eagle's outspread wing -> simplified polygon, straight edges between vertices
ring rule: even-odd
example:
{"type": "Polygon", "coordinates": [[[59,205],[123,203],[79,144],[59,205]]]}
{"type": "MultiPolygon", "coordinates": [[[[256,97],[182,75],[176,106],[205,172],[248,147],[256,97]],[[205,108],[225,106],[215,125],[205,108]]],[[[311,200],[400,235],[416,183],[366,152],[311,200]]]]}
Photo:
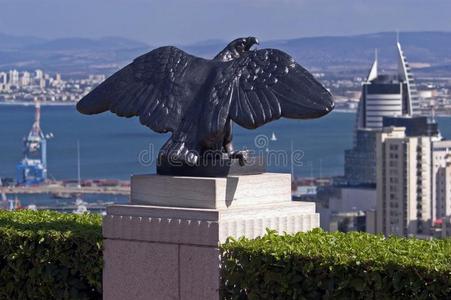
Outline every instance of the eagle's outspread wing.
{"type": "MultiPolygon", "coordinates": [[[[282,51],[274,49],[263,49],[255,51],[250,51],[242,54],[240,58],[227,62],[215,87],[218,91],[216,93],[225,106],[229,108],[229,117],[238,124],[246,128],[255,128],[273,120],[283,117],[290,118],[313,118],[322,116],[332,110],[334,105],[331,94],[306,70],[294,61],[292,57],[282,51]]],[[[216,111],[212,111],[211,114],[221,115],[219,110],[223,111],[224,106],[218,105],[216,111]]]]}
{"type": "Polygon", "coordinates": [[[175,47],[162,47],[136,58],[133,62],[114,74],[78,102],[77,109],[81,112],[87,114],[95,114],[109,110],[120,116],[128,117],[139,116],[141,123],[158,132],[175,131],[194,100],[198,89],[202,87],[203,82],[208,74],[208,61],[188,54],[175,47]],[[197,74],[197,78],[192,77],[193,72],[197,74]]]}

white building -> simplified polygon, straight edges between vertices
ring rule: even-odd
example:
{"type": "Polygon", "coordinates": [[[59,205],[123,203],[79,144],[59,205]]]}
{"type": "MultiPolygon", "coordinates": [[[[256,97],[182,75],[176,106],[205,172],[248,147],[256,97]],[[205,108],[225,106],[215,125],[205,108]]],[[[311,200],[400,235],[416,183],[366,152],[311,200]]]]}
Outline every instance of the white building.
{"type": "Polygon", "coordinates": [[[44,78],[44,72],[41,70],[37,69],[36,71],[35,69],[35,79],[39,80],[44,78]]]}
{"type": "Polygon", "coordinates": [[[451,141],[437,141],[433,143],[433,173],[432,182],[434,191],[433,200],[433,217],[434,221],[437,219],[442,219],[451,216],[451,141]]]}
{"type": "Polygon", "coordinates": [[[58,87],[62,85],[63,83],[63,81],[60,73],[56,73],[55,78],[53,79],[51,79],[51,85],[55,87],[58,87]]]}
{"type": "Polygon", "coordinates": [[[38,80],[39,84],[39,86],[42,90],[46,88],[46,80],[43,78],[42,78],[38,80]]]}
{"type": "Polygon", "coordinates": [[[13,86],[18,86],[19,84],[19,72],[16,70],[10,70],[9,73],[9,84],[13,86]]]}
{"type": "Polygon", "coordinates": [[[22,73],[22,76],[20,82],[22,87],[23,86],[27,86],[31,84],[31,75],[30,73],[25,71],[25,72],[22,73]]]}
{"type": "Polygon", "coordinates": [[[416,86],[412,72],[410,66],[404,53],[399,42],[397,42],[398,58],[399,59],[398,64],[398,72],[400,80],[406,83],[406,96],[409,101],[406,101],[407,105],[407,115],[417,115],[419,112],[419,98],[416,86]]]}
{"type": "Polygon", "coordinates": [[[385,127],[378,135],[376,144],[377,176],[377,210],[376,222],[377,232],[387,235],[412,236],[418,236],[429,235],[432,221],[432,184],[431,180],[432,174],[432,142],[436,137],[424,136],[408,137],[405,133],[405,127],[385,127]]]}

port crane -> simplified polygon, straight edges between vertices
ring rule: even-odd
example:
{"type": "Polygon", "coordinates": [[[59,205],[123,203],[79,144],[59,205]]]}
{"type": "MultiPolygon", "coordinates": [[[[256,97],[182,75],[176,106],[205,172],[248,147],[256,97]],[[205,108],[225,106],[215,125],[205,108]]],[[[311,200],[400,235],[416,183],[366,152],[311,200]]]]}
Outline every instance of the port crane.
{"type": "Polygon", "coordinates": [[[30,131],[23,141],[24,145],[23,151],[24,157],[16,166],[16,181],[18,185],[25,185],[27,186],[40,184],[45,182],[47,178],[47,154],[46,150],[48,136],[45,136],[40,125],[41,114],[40,106],[40,102],[36,100],[35,103],[35,119],[30,131]]]}

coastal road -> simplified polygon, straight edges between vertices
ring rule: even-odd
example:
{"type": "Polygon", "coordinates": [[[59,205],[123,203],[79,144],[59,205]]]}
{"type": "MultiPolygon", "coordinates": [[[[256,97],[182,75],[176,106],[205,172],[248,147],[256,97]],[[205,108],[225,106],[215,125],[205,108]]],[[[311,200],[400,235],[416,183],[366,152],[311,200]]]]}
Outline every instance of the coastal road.
{"type": "Polygon", "coordinates": [[[41,186],[34,186],[28,187],[24,186],[10,187],[0,187],[0,194],[4,193],[7,194],[39,194],[46,193],[59,195],[72,194],[97,194],[120,195],[130,195],[130,186],[111,186],[113,187],[88,186],[79,188],[75,186],[73,187],[62,186],[54,185],[43,185],[41,186]]]}

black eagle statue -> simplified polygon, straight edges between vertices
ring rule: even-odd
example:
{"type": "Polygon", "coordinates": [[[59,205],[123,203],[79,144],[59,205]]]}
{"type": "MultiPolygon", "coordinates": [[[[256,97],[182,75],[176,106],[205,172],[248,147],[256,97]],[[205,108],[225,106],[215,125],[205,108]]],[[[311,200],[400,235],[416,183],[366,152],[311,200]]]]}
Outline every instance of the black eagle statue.
{"type": "Polygon", "coordinates": [[[213,59],[205,59],[191,55],[173,46],[160,47],[137,58],[131,63],[111,76],[78,102],[77,110],[84,114],[98,114],[108,110],[122,117],[138,116],[142,124],[159,133],[173,132],[170,138],[159,151],[159,160],[177,162],[186,165],[195,166],[206,152],[215,151],[230,158],[238,159],[242,165],[246,163],[246,151],[235,151],[232,142],[232,122],[249,129],[254,129],[278,118],[308,119],[321,117],[333,109],[334,103],[331,95],[308,71],[295,62],[291,56],[277,49],[251,49],[259,41],[254,37],[235,39],[213,59]]]}

